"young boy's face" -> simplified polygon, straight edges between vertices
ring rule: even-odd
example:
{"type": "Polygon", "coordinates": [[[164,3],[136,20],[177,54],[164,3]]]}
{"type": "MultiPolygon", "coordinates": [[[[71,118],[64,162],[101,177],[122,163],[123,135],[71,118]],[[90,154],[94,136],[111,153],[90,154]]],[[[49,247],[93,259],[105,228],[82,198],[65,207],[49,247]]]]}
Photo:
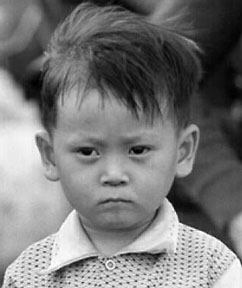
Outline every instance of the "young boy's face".
{"type": "Polygon", "coordinates": [[[47,133],[37,135],[37,141],[46,169],[46,176],[51,180],[60,180],[65,194],[70,203],[79,213],[82,223],[90,228],[103,230],[124,229],[135,229],[150,222],[169,191],[175,176],[184,176],[190,172],[197,144],[197,130],[196,126],[190,126],[185,130],[178,134],[172,121],[167,118],[163,119],[157,117],[152,124],[141,114],[139,120],[122,104],[115,99],[105,100],[103,105],[99,94],[96,90],[92,90],[79,106],[77,100],[75,92],[71,95],[66,96],[64,105],[59,105],[57,124],[53,131],[53,136],[49,137],[47,133]]]}

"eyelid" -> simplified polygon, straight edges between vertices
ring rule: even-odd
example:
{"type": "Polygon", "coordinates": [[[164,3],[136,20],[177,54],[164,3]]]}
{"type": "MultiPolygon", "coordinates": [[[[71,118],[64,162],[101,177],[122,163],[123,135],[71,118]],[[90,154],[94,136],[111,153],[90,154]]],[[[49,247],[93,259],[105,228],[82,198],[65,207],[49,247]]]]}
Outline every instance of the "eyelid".
{"type": "Polygon", "coordinates": [[[100,155],[97,149],[93,147],[89,146],[82,146],[84,147],[79,147],[74,151],[79,154],[83,157],[95,157],[100,155]],[[94,152],[96,153],[93,153],[94,152]]]}
{"type": "Polygon", "coordinates": [[[133,156],[143,156],[147,154],[147,153],[151,151],[151,147],[147,145],[136,145],[134,146],[129,149],[129,153],[133,156]],[[131,153],[131,151],[135,149],[139,149],[139,148],[141,149],[141,153],[136,153],[138,154],[134,153],[131,153]],[[143,153],[142,151],[143,148],[143,153]]]}

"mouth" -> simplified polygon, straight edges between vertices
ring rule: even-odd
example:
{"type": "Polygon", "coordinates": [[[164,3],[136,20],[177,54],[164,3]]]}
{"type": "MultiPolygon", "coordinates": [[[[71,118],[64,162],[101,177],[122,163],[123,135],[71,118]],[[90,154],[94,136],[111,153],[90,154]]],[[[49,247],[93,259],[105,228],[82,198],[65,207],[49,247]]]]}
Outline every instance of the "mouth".
{"type": "Polygon", "coordinates": [[[110,204],[115,203],[113,204],[117,204],[121,203],[119,204],[126,203],[131,203],[131,201],[126,199],[118,198],[109,198],[107,199],[106,199],[100,202],[100,204],[110,204]]]}

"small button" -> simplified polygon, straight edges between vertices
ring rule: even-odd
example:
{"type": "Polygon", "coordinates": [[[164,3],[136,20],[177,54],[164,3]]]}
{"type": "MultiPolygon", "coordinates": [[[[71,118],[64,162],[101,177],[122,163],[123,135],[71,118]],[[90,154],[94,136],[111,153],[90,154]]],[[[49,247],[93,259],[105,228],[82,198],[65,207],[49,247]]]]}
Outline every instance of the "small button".
{"type": "Polygon", "coordinates": [[[116,265],[114,261],[109,259],[109,260],[106,261],[105,266],[107,270],[111,270],[115,269],[116,265]]]}

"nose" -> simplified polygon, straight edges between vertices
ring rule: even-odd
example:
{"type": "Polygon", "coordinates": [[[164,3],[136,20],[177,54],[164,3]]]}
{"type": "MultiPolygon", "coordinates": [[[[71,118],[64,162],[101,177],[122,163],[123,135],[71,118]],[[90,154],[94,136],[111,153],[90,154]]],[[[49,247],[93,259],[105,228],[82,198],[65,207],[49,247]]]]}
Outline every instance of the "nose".
{"type": "Polygon", "coordinates": [[[126,171],[125,173],[123,162],[119,159],[117,157],[113,157],[113,158],[107,160],[105,164],[104,163],[104,168],[102,174],[100,178],[101,184],[105,186],[124,186],[128,184],[129,182],[129,177],[127,173],[126,171]]]}

